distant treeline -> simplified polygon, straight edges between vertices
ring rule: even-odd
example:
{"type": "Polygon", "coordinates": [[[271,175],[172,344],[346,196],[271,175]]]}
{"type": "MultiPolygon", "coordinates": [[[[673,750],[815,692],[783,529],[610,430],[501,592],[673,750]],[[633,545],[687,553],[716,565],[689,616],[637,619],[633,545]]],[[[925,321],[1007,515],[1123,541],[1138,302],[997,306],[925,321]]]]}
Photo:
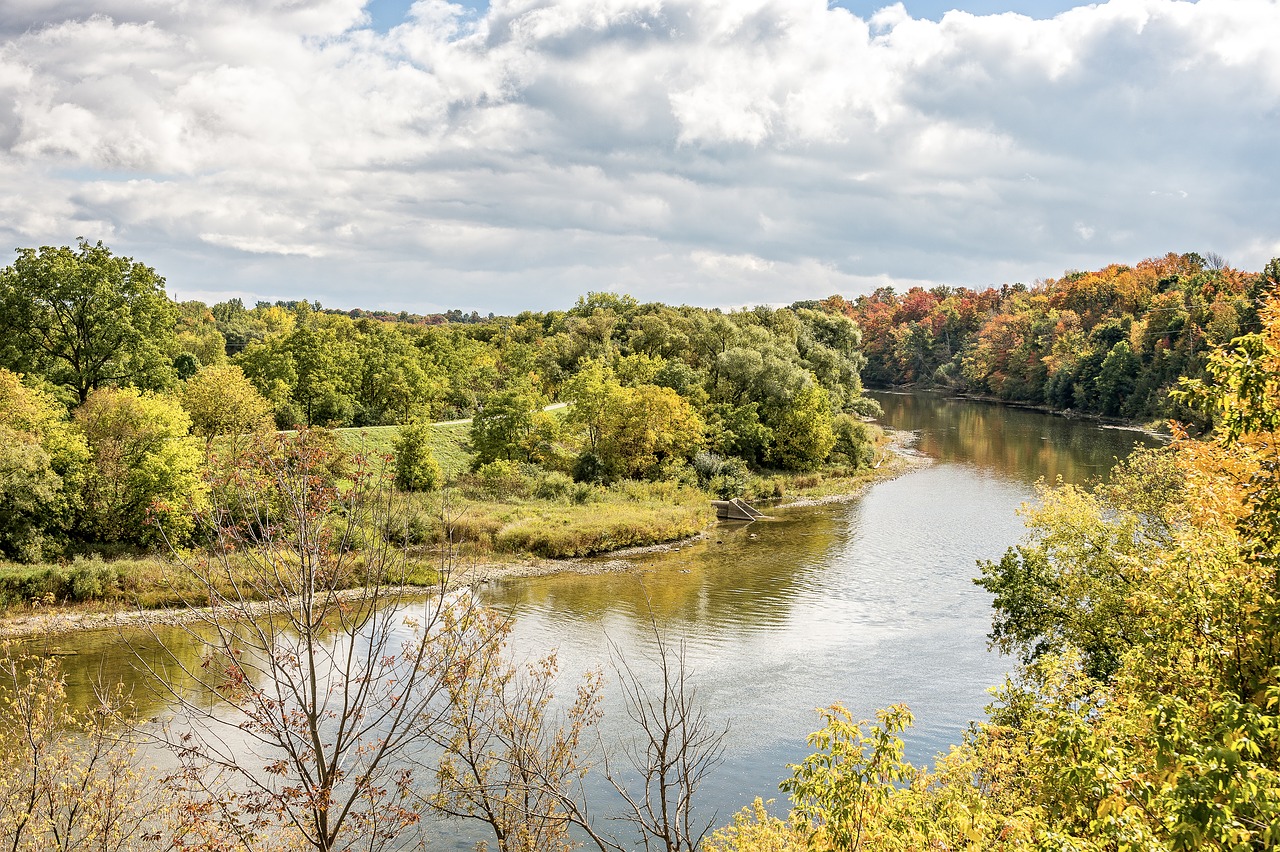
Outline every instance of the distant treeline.
{"type": "Polygon", "coordinates": [[[1260,298],[1280,284],[1280,259],[1273,259],[1260,274],[1233,269],[1217,258],[1192,253],[1149,259],[1132,266],[1113,264],[1093,272],[1074,272],[1027,287],[1020,285],[974,290],[963,288],[914,288],[900,294],[887,287],[849,302],[837,295],[820,303],[857,321],[864,334],[865,380],[871,386],[934,386],[1107,416],[1141,420],[1171,417],[1194,424],[1200,417],[1168,396],[1181,377],[1201,377],[1209,352],[1240,335],[1257,331],[1260,298]]]}

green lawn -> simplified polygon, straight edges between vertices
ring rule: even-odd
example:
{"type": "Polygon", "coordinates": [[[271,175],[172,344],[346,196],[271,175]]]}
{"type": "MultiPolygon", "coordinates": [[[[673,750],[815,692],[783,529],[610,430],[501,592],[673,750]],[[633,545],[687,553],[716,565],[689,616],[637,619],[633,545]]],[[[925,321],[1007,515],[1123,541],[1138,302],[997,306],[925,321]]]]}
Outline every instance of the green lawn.
{"type": "MultiPolygon", "coordinates": [[[[443,425],[435,424],[431,425],[431,450],[446,478],[452,479],[469,469],[471,457],[468,447],[469,422],[443,425]]],[[[380,426],[376,427],[346,428],[334,430],[345,448],[353,452],[364,452],[368,454],[393,455],[393,441],[399,430],[400,426],[380,426]]]]}

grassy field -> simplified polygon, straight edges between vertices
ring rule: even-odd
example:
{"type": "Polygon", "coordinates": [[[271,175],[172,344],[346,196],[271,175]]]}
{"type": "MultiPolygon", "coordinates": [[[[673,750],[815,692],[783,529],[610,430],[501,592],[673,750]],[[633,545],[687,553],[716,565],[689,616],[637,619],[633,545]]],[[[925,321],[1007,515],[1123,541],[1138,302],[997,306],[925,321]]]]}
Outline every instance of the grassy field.
{"type": "MultiPolygon", "coordinates": [[[[431,428],[431,450],[447,480],[453,479],[469,469],[471,457],[468,447],[469,423],[453,423],[449,424],[433,424],[431,428]]],[[[348,428],[334,430],[345,449],[351,452],[393,456],[393,443],[400,426],[380,426],[376,427],[348,428]]]]}

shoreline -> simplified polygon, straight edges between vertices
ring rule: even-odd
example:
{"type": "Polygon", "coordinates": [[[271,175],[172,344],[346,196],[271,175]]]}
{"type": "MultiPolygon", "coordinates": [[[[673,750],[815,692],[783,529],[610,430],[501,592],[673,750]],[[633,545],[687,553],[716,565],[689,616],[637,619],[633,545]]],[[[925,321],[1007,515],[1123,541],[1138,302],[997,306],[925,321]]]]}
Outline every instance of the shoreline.
{"type": "MultiPolygon", "coordinates": [[[[21,641],[40,636],[62,636],[72,633],[163,626],[180,626],[204,620],[216,614],[216,607],[197,608],[123,609],[104,611],[59,610],[18,612],[0,616],[0,641],[21,641]]],[[[673,552],[711,537],[713,526],[695,535],[672,541],[621,549],[597,556],[560,559],[527,559],[523,561],[460,563],[443,586],[445,590],[471,588],[491,582],[565,574],[593,575],[627,571],[636,565],[628,558],[653,553],[673,552]]],[[[781,512],[855,500],[873,485],[892,480],[931,464],[933,460],[912,449],[915,433],[886,429],[890,437],[882,464],[887,464],[883,474],[870,478],[848,491],[816,497],[800,497],[769,507],[781,512]]],[[[426,596],[439,589],[439,585],[387,587],[386,596],[426,596]]],[[[253,610],[266,614],[282,606],[279,602],[264,601],[252,604],[253,610]]],[[[351,596],[362,594],[364,589],[345,590],[351,596]]]]}

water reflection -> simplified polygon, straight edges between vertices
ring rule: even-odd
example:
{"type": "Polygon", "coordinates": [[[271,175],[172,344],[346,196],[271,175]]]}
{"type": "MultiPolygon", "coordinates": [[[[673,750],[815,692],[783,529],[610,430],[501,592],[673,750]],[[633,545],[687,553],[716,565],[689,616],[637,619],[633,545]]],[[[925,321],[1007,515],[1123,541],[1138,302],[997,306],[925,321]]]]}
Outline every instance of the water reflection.
{"type": "Polygon", "coordinates": [[[917,450],[940,461],[968,463],[995,474],[1033,483],[1041,477],[1051,482],[1060,477],[1067,482],[1081,483],[1104,476],[1119,458],[1129,455],[1135,444],[1148,445],[1155,443],[1149,436],[1134,430],[1103,428],[1088,422],[985,402],[956,399],[933,393],[871,393],[885,410],[884,422],[897,429],[919,432],[917,450]]]}

